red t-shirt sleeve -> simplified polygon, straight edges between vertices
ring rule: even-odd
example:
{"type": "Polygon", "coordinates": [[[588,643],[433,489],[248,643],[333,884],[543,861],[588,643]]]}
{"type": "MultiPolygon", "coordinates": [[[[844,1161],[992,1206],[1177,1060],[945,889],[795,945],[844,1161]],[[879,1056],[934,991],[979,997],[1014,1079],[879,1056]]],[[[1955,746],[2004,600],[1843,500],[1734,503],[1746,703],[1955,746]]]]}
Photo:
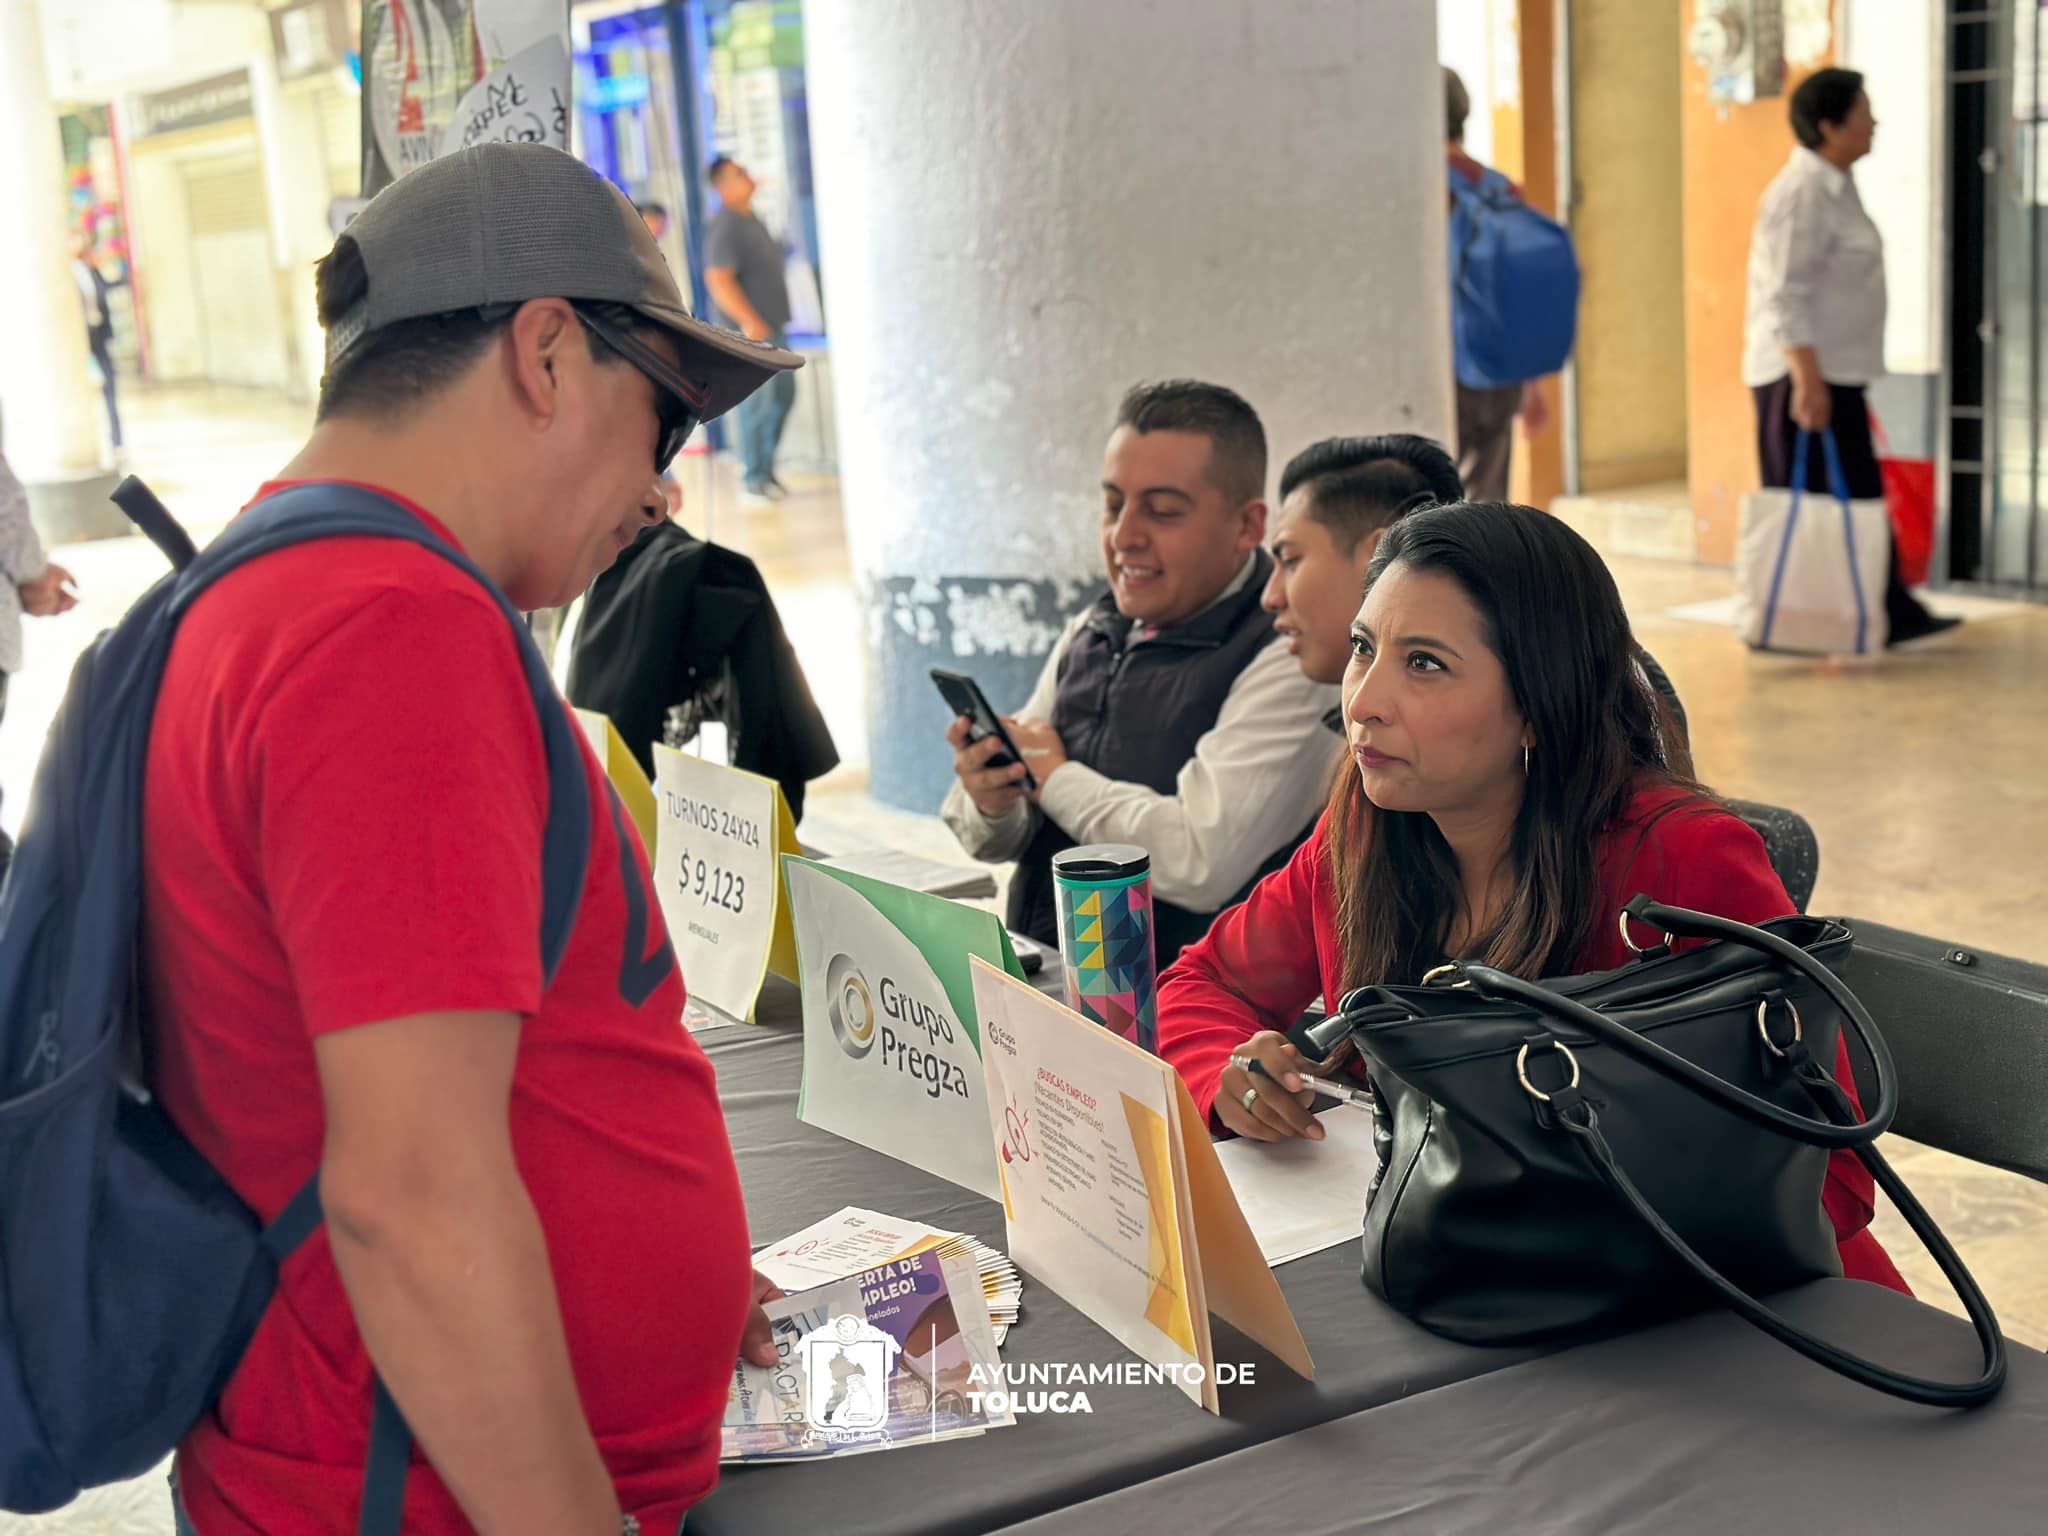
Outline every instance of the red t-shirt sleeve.
{"type": "Polygon", "coordinates": [[[1234,1051],[1259,1030],[1289,1030],[1321,988],[1313,921],[1317,883],[1326,879],[1321,825],[1284,866],[1258,883],[1244,902],[1220,914],[1203,940],[1188,948],[1161,979],[1157,997],[1159,1054],[1181,1074],[1200,1113],[1208,1120],[1220,1077],[1234,1051]]]}
{"type": "Polygon", "coordinates": [[[543,987],[538,939],[547,776],[538,722],[508,622],[493,602],[433,555],[407,552],[393,562],[420,574],[416,585],[381,592],[296,660],[253,714],[244,759],[257,819],[261,882],[311,1035],[382,1020],[438,1011],[537,1011],[543,987]]]}

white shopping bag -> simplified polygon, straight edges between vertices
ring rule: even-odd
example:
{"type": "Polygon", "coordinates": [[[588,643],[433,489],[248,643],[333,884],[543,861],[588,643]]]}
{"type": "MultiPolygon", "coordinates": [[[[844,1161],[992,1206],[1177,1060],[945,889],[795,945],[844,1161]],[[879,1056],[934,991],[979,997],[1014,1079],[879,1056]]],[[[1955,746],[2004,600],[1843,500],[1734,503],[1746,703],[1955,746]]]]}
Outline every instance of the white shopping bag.
{"type": "MultiPolygon", "coordinates": [[[[1884,601],[1890,558],[1890,522],[1883,499],[1854,500],[1847,496],[1833,433],[1824,435],[1824,448],[1833,494],[1810,494],[1801,486],[1748,494],[1742,503],[1736,573],[1736,631],[1753,648],[1810,653],[1867,655],[1881,651],[1889,634],[1884,601]]],[[[1801,432],[1795,452],[1795,477],[1804,479],[1808,436],[1801,432]]]]}

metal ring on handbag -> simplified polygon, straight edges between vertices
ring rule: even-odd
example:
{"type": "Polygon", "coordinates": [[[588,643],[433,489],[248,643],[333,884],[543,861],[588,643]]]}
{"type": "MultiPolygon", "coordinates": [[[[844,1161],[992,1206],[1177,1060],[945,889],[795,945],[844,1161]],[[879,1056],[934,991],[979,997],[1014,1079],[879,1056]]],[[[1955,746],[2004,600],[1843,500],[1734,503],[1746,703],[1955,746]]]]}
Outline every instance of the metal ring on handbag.
{"type": "MultiPolygon", "coordinates": [[[[1771,999],[1765,998],[1759,1002],[1757,1009],[1757,1028],[1763,1043],[1772,1055],[1782,1060],[1788,1056],[1788,1050],[1779,1048],[1772,1039],[1768,1028],[1767,1013],[1771,999]]],[[[1785,1005],[1791,1013],[1793,1028],[1792,1044],[1796,1045],[1802,1042],[1802,1028],[1796,1004],[1784,998],[1785,1005]]]]}
{"type": "MultiPolygon", "coordinates": [[[[1538,1101],[1546,1103],[1551,1102],[1553,1096],[1537,1088],[1530,1081],[1526,1068],[1531,1043],[1525,1042],[1521,1047],[1516,1058],[1516,1072],[1522,1086],[1527,1093],[1538,1101]]],[[[1577,1089],[1580,1082],[1580,1068],[1575,1054],[1561,1041],[1553,1039],[1536,1044],[1547,1044],[1564,1056],[1572,1069],[1568,1089],[1577,1089]]]]}
{"type": "Polygon", "coordinates": [[[1624,945],[1634,956],[1641,958],[1652,950],[1668,947],[1669,935],[1665,936],[1647,950],[1634,942],[1629,931],[1631,918],[1630,913],[1624,909],[1619,913],[1618,926],[1621,940],[1624,945]]]}

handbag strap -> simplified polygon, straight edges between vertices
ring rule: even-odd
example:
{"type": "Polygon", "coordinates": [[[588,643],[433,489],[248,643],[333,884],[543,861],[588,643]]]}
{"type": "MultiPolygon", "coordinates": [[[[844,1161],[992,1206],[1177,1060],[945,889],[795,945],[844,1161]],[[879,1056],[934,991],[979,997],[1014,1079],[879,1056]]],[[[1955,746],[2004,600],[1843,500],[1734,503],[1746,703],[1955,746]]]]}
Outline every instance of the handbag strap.
{"type": "MultiPolygon", "coordinates": [[[[1875,1105],[1859,1120],[1852,1115],[1844,1122],[1801,1115],[1749,1093],[1584,1004],[1537,984],[1483,965],[1459,964],[1458,974],[1484,996],[1514,1001],[1566,1024],[1638,1060],[1669,1079],[1759,1125],[1811,1145],[1834,1148],[1867,1146],[1889,1127],[1897,1109],[1896,1071],[1889,1049],[1861,1002],[1831,971],[1794,944],[1767,930],[1710,914],[1671,907],[1639,894],[1622,909],[1629,919],[1674,936],[1722,939],[1755,950],[1794,968],[1815,982],[1836,1004],[1869,1053],[1877,1092],[1875,1105]]],[[[1793,1048],[1778,1046],[1767,1033],[1770,1000],[1764,997],[1758,1004],[1758,1024],[1768,1048],[1782,1056],[1799,1046],[1796,1009],[1786,1002],[1795,1024],[1793,1048]]]]}
{"type": "MultiPolygon", "coordinates": [[[[1796,434],[1790,490],[1790,501],[1773,567],[1759,644],[1769,649],[1802,501],[1808,488],[1811,433],[1802,426],[1796,434]]],[[[1824,460],[1829,486],[1841,512],[1846,550],[1857,614],[1854,654],[1865,653],[1868,637],[1868,615],[1855,546],[1854,517],[1837,439],[1831,425],[1821,433],[1824,460]]]]}
{"type": "Polygon", "coordinates": [[[1823,446],[1829,480],[1839,507],[1851,588],[1855,600],[1857,621],[1854,654],[1864,654],[1869,636],[1869,615],[1857,555],[1854,513],[1835,435],[1830,427],[1823,437],[1823,446]]]}
{"type": "MultiPolygon", "coordinates": [[[[1548,1108],[1557,1123],[1575,1139],[1596,1174],[1649,1226],[1665,1247],[1746,1321],[1815,1362],[1861,1384],[1897,1397],[1930,1406],[1960,1408],[1985,1403],[2001,1389],[2008,1369],[2004,1340],[1990,1306],[1958,1254],[1880,1153],[1862,1144],[1853,1149],[1885,1194],[1892,1199],[1962,1301],[1983,1353],[1983,1371],[1973,1382],[1953,1383],[1912,1376],[1863,1358],[1810,1333],[1764,1305],[1702,1258],[1654,1209],[1619,1164],[1599,1127],[1597,1111],[1577,1085],[1551,1091],[1548,1108]]],[[[1801,1080],[1825,1114],[1847,1121],[1855,1117],[1847,1096],[1805,1048],[1797,1041],[1788,1055],[1801,1080]]]]}
{"type": "MultiPolygon", "coordinates": [[[[1836,433],[1831,426],[1823,429],[1820,435],[1828,490],[1839,503],[1851,501],[1836,433]]],[[[1813,434],[1803,427],[1796,432],[1790,490],[1793,494],[1794,516],[1801,497],[1810,489],[1809,480],[1810,445],[1813,434]]]]}

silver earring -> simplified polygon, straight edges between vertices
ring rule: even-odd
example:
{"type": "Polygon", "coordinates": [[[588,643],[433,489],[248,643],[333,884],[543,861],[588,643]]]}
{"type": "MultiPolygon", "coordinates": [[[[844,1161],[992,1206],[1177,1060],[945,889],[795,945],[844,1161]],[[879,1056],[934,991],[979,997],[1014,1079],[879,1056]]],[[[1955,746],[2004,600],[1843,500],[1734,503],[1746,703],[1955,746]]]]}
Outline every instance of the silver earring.
{"type": "Polygon", "coordinates": [[[1525,778],[1530,770],[1530,748],[1525,745],[1524,750],[1524,764],[1525,778]]]}

